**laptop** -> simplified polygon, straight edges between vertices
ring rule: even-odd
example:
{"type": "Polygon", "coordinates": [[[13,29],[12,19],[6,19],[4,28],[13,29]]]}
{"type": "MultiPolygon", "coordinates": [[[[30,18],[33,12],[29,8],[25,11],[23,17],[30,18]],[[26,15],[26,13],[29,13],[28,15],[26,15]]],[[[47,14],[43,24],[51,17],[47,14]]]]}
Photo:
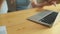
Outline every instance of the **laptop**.
{"type": "Polygon", "coordinates": [[[59,13],[54,11],[48,10],[43,10],[45,11],[41,11],[35,15],[32,16],[27,18],[28,20],[36,23],[41,24],[48,27],[52,27],[53,24],[58,14],[59,13]]]}

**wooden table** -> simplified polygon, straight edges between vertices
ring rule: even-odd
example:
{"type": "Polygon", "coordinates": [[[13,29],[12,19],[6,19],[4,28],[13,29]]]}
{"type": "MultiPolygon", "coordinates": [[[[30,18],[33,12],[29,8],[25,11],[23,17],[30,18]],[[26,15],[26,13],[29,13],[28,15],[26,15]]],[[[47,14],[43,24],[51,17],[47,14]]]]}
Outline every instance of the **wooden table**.
{"type": "MultiPolygon", "coordinates": [[[[1,26],[4,25],[4,26],[7,26],[7,32],[8,32],[8,34],[60,34],[60,18],[59,17],[60,17],[60,14],[58,14],[58,16],[55,21],[56,24],[52,28],[48,28],[39,24],[36,24],[36,23],[27,20],[27,18],[41,11],[37,11],[37,8],[29,9],[28,10],[22,10],[22,11],[11,12],[12,13],[2,14],[0,15],[0,24],[1,26]]],[[[60,5],[58,5],[55,7],[52,5],[52,6],[45,6],[44,9],[48,9],[48,10],[54,10],[56,11],[59,12],[60,9],[60,5]],[[57,9],[57,8],[59,8],[57,9]],[[58,11],[57,11],[58,10],[58,11]]]]}

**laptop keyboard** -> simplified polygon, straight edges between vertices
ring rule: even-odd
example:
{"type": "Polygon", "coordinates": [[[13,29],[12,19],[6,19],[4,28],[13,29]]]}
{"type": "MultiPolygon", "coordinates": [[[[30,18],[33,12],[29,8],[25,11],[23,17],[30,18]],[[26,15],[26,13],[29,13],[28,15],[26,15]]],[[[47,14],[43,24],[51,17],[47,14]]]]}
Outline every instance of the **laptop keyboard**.
{"type": "Polygon", "coordinates": [[[56,12],[52,12],[52,13],[48,15],[42,19],[38,20],[40,21],[48,24],[53,24],[53,23],[55,20],[58,13],[56,12]]]}

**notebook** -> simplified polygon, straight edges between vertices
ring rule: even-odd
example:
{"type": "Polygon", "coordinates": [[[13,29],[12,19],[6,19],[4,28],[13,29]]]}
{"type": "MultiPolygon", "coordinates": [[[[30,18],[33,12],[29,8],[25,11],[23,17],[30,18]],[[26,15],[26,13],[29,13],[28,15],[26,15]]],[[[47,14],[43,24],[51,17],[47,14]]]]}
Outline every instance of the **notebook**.
{"type": "Polygon", "coordinates": [[[53,27],[52,26],[58,14],[58,12],[49,10],[43,10],[45,11],[41,11],[35,15],[32,16],[27,18],[29,20],[36,23],[49,27],[53,27]]]}

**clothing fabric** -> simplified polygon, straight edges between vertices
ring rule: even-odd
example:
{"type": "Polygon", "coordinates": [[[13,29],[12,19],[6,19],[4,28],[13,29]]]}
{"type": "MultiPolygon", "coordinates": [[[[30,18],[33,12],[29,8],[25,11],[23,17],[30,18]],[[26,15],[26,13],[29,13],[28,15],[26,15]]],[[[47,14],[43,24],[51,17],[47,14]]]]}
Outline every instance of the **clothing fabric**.
{"type": "Polygon", "coordinates": [[[17,10],[22,10],[32,8],[31,1],[29,0],[16,0],[16,6],[17,10]]]}
{"type": "Polygon", "coordinates": [[[8,9],[6,0],[4,0],[1,6],[0,13],[0,14],[4,14],[7,13],[8,9]]]}

